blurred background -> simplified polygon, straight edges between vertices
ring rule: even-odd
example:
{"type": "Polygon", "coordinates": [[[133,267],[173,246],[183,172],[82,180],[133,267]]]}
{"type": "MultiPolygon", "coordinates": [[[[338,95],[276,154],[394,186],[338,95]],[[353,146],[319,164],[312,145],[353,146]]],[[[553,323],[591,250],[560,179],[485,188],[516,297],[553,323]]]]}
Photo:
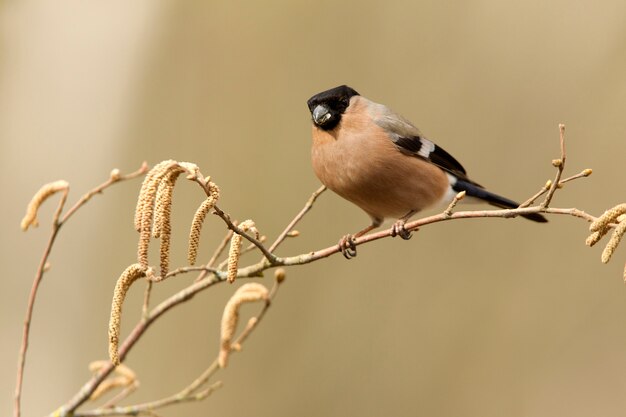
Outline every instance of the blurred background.
{"type": "MultiPolygon", "coordinates": [[[[305,103],[312,94],[345,83],[402,114],[462,162],[474,180],[513,199],[524,200],[555,175],[550,161],[559,156],[557,123],[567,124],[567,175],[593,167],[592,177],[569,184],[553,199],[556,207],[577,207],[595,215],[626,200],[623,165],[626,148],[626,2],[472,0],[453,3],[434,1],[153,1],[5,1],[0,4],[0,179],[3,191],[0,243],[3,277],[0,283],[0,415],[11,413],[16,364],[27,296],[50,229],[50,218],[57,201],[42,208],[40,227],[23,234],[18,226],[28,200],[43,183],[63,178],[71,183],[70,203],[107,178],[111,168],[132,172],[145,160],[152,165],[166,158],[194,162],[222,188],[221,207],[237,219],[253,218],[264,235],[275,237],[319,185],[310,167],[310,118],[305,103]]],[[[549,225],[504,219],[458,221],[424,227],[408,242],[390,238],[361,247],[357,258],[348,262],[340,256],[288,270],[287,279],[261,326],[218,377],[225,385],[205,401],[162,409],[158,415],[301,416],[468,416],[623,415],[626,402],[626,290],[621,277],[626,251],[620,247],[609,265],[600,264],[601,248],[586,248],[587,225],[578,219],[551,216],[549,225]]],[[[68,400],[89,377],[88,362],[107,357],[107,325],[113,287],[121,271],[135,259],[137,238],[131,221],[140,179],[117,185],[91,201],[64,228],[54,248],[35,309],[23,391],[23,416],[46,415],[68,400]]],[[[218,352],[220,311],[239,283],[204,292],[159,320],[129,355],[126,363],[138,373],[142,388],[125,403],[148,401],[178,392],[206,368],[218,352]]],[[[368,223],[365,213],[328,192],[299,226],[301,237],[287,241],[278,254],[293,255],[326,247],[368,223]]],[[[184,265],[188,224],[202,197],[193,185],[182,183],[175,190],[173,264],[184,265]]],[[[200,258],[206,260],[226,230],[218,219],[210,218],[204,230],[200,258]]],[[[140,316],[142,284],[130,290],[121,331],[126,335],[140,316]]],[[[194,279],[186,275],[156,287],[155,300],[162,300],[194,279]]]]}

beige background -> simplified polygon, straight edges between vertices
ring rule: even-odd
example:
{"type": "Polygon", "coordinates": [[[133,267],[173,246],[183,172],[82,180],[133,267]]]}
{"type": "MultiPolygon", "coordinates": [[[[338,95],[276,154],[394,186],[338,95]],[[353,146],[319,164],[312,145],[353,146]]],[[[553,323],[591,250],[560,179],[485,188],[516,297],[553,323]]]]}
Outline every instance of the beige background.
{"type": "MultiPolygon", "coordinates": [[[[72,184],[71,201],[105,178],[114,166],[129,172],[146,160],[153,164],[165,158],[195,161],[223,188],[222,207],[238,218],[254,218],[263,233],[274,237],[319,184],[309,166],[310,124],[305,102],[313,93],[344,83],[403,114],[464,163],[473,178],[492,189],[522,201],[554,174],[549,161],[558,156],[557,123],[567,123],[569,174],[591,166],[595,175],[565,188],[553,202],[559,207],[575,206],[595,214],[626,199],[622,165],[626,149],[626,4],[622,1],[507,2],[491,0],[457,2],[415,1],[258,1],[179,2],[117,1],[5,1],[0,4],[0,163],[3,198],[0,241],[3,271],[0,287],[0,415],[10,415],[18,346],[27,294],[50,227],[51,204],[42,211],[42,227],[23,235],[17,227],[27,201],[43,182],[64,178],[72,184]]],[[[226,386],[205,401],[160,411],[160,415],[299,416],[469,416],[624,415],[626,403],[626,291],[621,276],[626,253],[622,247],[608,266],[600,264],[600,248],[585,248],[586,225],[576,219],[551,217],[549,225],[536,225],[520,219],[462,221],[425,227],[409,242],[387,239],[363,247],[358,258],[348,262],[339,256],[288,271],[288,279],[259,330],[220,376],[226,386]]],[[[134,260],[136,236],[131,223],[138,182],[120,184],[89,204],[62,231],[36,305],[24,390],[24,416],[45,415],[69,398],[88,377],[87,362],[106,357],[106,329],[112,289],[119,272],[134,260]]],[[[184,387],[217,353],[220,310],[234,289],[223,285],[174,310],[152,328],[127,358],[143,383],[131,402],[160,398],[184,387]]],[[[326,194],[300,227],[302,236],[285,244],[279,254],[295,254],[325,247],[367,223],[365,214],[332,194],[326,194]]],[[[186,183],[176,189],[174,263],[184,263],[186,227],[201,195],[186,183]]],[[[205,258],[225,230],[217,219],[211,219],[202,243],[205,258]]],[[[132,289],[122,329],[127,332],[138,317],[141,289],[132,289]]],[[[185,277],[157,288],[160,300],[194,278],[185,277]]]]}

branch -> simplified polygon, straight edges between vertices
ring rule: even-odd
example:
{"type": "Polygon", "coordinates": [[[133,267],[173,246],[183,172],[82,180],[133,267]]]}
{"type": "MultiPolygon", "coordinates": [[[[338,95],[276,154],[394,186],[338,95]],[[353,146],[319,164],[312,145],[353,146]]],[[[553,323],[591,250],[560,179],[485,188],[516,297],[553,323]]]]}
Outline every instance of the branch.
{"type": "MultiPolygon", "coordinates": [[[[237,278],[261,277],[264,271],[281,266],[304,265],[327,257],[341,251],[337,244],[314,251],[293,256],[279,257],[274,253],[280,244],[289,236],[297,236],[293,228],[310,211],[318,197],[326,190],[324,186],[314,192],[302,208],[267,249],[264,244],[264,237],[260,237],[251,219],[238,224],[230,216],[215,205],[219,189],[199,172],[198,167],[193,164],[173,161],[164,161],[148,174],[142,186],[135,220],[141,234],[139,260],[142,268],[148,268],[148,242],[151,236],[163,239],[163,235],[169,234],[168,212],[171,201],[171,188],[162,187],[161,181],[173,172],[188,172],[187,178],[201,186],[208,198],[194,217],[193,244],[196,251],[199,240],[201,223],[210,208],[228,226],[228,232],[207,263],[201,267],[183,266],[169,272],[162,266],[162,276],[154,279],[155,283],[167,278],[192,272],[199,272],[195,281],[149,311],[147,300],[144,304],[145,313],[116,352],[114,359],[121,362],[153,322],[171,309],[191,299],[198,293],[220,283],[237,278]],[[265,255],[260,261],[242,267],[238,265],[241,253],[257,248],[265,255]],[[231,244],[230,260],[225,260],[216,266],[230,240],[231,244]],[[240,244],[243,237],[250,242],[250,246],[242,251],[240,244]],[[153,228],[153,213],[156,209],[156,215],[153,228]]],[[[546,183],[537,193],[515,209],[480,210],[453,212],[457,204],[464,196],[461,192],[443,212],[406,223],[405,228],[410,231],[435,223],[460,219],[491,218],[511,218],[535,213],[570,216],[592,222],[592,236],[587,240],[593,245],[612,228],[616,228],[602,258],[607,262],[626,230],[625,209],[620,205],[597,218],[576,208],[552,208],[550,204],[557,190],[570,181],[590,175],[592,171],[588,169],[562,180],[565,161],[564,125],[559,125],[561,156],[552,162],[557,171],[555,179],[546,183]],[[540,204],[531,206],[537,199],[545,194],[544,200],[540,204]]],[[[76,409],[86,401],[116,367],[110,362],[105,364],[80,390],[73,398],[55,412],[54,416],[90,416],[150,413],[155,409],[171,404],[202,399],[221,386],[219,382],[199,391],[220,368],[220,362],[217,358],[199,377],[183,390],[167,398],[132,406],[103,408],[77,413],[76,409]]],[[[256,327],[268,309],[284,276],[284,272],[280,267],[276,272],[276,283],[269,293],[262,291],[263,295],[241,294],[237,302],[260,300],[267,300],[259,314],[251,319],[235,341],[230,343],[236,324],[237,304],[230,304],[231,318],[222,322],[231,325],[230,331],[222,334],[222,366],[226,364],[224,355],[237,350],[256,327]]],[[[393,236],[393,228],[362,236],[354,241],[356,247],[376,240],[393,236]]],[[[168,255],[169,245],[161,257],[162,264],[168,255]]]]}
{"type": "MultiPolygon", "coordinates": [[[[156,307],[142,320],[135,327],[119,349],[119,359],[123,361],[127,353],[136,343],[151,324],[167,311],[189,300],[198,293],[218,284],[226,281],[226,271],[203,267],[190,267],[171,271],[177,274],[200,270],[203,272],[207,271],[213,275],[213,279],[203,279],[195,282],[190,286],[171,296],[156,307]]],[[[407,230],[414,230],[420,227],[440,222],[458,219],[494,218],[509,218],[524,214],[543,212],[547,214],[564,215],[585,219],[590,222],[595,220],[595,217],[577,209],[548,208],[544,210],[539,206],[524,208],[496,210],[463,211],[450,214],[444,213],[419,219],[406,224],[407,230]]],[[[77,395],[55,413],[59,416],[69,415],[80,405],[86,401],[91,393],[107,376],[115,368],[111,363],[82,387],[77,395]]],[[[330,256],[340,251],[338,245],[333,245],[313,252],[282,258],[276,257],[276,265],[290,266],[307,264],[330,256]]],[[[248,278],[257,277],[264,271],[275,267],[268,264],[265,259],[257,263],[238,270],[237,278],[248,278]]],[[[355,244],[360,245],[391,236],[392,228],[375,233],[372,233],[356,239],[355,244]]]]}
{"type": "Polygon", "coordinates": [[[214,213],[224,221],[229,229],[230,229],[235,233],[245,238],[259,249],[263,254],[271,266],[272,265],[278,265],[277,260],[278,258],[266,248],[259,240],[254,237],[249,235],[242,229],[231,221],[229,216],[216,206],[214,208],[214,213]]]}
{"type": "Polygon", "coordinates": [[[15,393],[14,416],[19,417],[21,412],[21,394],[23,382],[23,376],[29,340],[30,324],[31,326],[34,305],[39,286],[47,269],[48,260],[51,253],[52,247],[61,228],[71,217],[74,213],[90,200],[96,194],[101,193],[110,186],[118,182],[135,178],[144,174],[149,169],[145,161],[138,170],[132,173],[125,175],[121,175],[117,169],[112,171],[108,180],[93,189],[84,195],[68,210],[64,216],[60,219],[69,191],[69,184],[61,190],[63,193],[54,215],[52,225],[52,230],[47,244],[45,248],[30,291],[24,322],[24,326],[21,346],[19,354],[15,393]]]}
{"type": "MultiPolygon", "coordinates": [[[[103,416],[120,415],[136,415],[167,406],[184,402],[197,401],[204,399],[216,390],[222,387],[221,381],[217,381],[202,391],[196,392],[205,384],[221,369],[219,356],[212,361],[207,369],[188,386],[179,392],[166,398],[149,402],[134,405],[119,407],[100,408],[83,412],[72,413],[73,417],[103,416]]],[[[232,344],[234,352],[241,350],[241,346],[256,328],[265,315],[271,305],[270,301],[274,299],[280,285],[285,280],[285,272],[281,269],[277,270],[274,284],[267,297],[267,302],[264,303],[259,313],[248,321],[248,324],[232,344]]],[[[62,413],[68,412],[63,408],[62,413]]]]}

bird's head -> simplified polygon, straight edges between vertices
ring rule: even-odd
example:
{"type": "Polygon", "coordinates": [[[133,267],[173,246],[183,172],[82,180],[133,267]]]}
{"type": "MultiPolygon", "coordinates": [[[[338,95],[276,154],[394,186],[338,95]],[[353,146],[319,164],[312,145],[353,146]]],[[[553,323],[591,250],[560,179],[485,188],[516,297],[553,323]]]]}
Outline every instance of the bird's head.
{"type": "Polygon", "coordinates": [[[342,85],[319,93],[310,98],[307,102],[308,107],[311,113],[313,123],[319,128],[325,130],[333,130],[339,123],[343,114],[350,104],[350,98],[360,94],[346,85],[342,85]]]}

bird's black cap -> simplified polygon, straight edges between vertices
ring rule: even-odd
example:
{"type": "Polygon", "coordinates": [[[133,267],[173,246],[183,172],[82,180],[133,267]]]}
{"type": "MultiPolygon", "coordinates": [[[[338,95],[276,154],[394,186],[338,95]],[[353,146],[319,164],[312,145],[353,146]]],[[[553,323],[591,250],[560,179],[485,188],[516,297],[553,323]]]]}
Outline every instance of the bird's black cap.
{"type": "Polygon", "coordinates": [[[346,85],[342,85],[319,93],[310,98],[307,102],[308,107],[313,117],[313,121],[315,125],[324,130],[332,130],[339,124],[342,115],[349,105],[351,97],[360,95],[357,91],[346,85]],[[323,117],[315,117],[317,116],[325,116],[323,117]],[[318,108],[316,113],[316,108],[318,108]]]}
{"type": "Polygon", "coordinates": [[[319,104],[327,103],[333,101],[340,101],[341,99],[348,100],[353,96],[358,96],[359,94],[356,90],[346,85],[342,85],[319,93],[311,97],[307,102],[310,111],[313,111],[314,107],[319,104]]]}

